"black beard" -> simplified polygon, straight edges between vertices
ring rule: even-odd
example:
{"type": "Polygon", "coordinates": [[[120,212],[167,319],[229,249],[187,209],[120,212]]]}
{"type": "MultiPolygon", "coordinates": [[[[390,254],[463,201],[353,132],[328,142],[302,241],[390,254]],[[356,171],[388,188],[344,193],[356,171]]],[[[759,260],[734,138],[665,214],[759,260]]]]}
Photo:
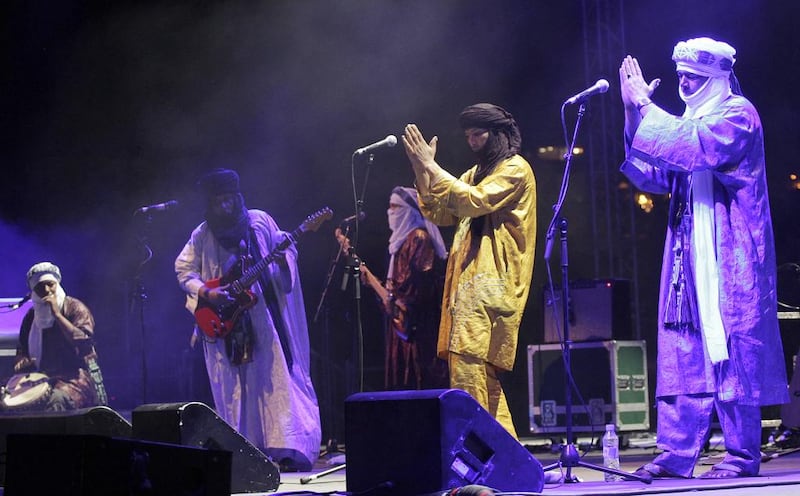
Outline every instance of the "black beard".
{"type": "Polygon", "coordinates": [[[497,163],[511,155],[508,139],[504,133],[497,132],[496,130],[490,130],[486,144],[479,150],[475,153],[478,160],[478,167],[473,179],[473,185],[476,185],[492,171],[497,163]]]}

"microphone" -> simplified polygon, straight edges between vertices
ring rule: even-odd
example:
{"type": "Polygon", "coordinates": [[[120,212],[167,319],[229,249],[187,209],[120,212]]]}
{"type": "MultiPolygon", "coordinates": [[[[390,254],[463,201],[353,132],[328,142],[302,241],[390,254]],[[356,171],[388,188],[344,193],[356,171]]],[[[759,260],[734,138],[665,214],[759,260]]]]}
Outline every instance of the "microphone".
{"type": "Polygon", "coordinates": [[[175,207],[178,205],[178,201],[174,200],[171,200],[166,202],[142,207],[136,210],[135,213],[147,213],[153,211],[164,211],[175,207]]]}
{"type": "Polygon", "coordinates": [[[571,97],[564,102],[567,104],[573,104],[582,102],[595,94],[604,93],[608,90],[609,86],[609,82],[604,79],[599,79],[594,85],[575,95],[571,97]]]}
{"type": "Polygon", "coordinates": [[[364,220],[366,216],[365,212],[364,211],[360,211],[357,215],[353,215],[343,219],[340,223],[340,225],[350,223],[356,220],[357,218],[358,222],[360,222],[364,220]]]}
{"type": "Polygon", "coordinates": [[[25,303],[31,299],[31,293],[29,292],[17,302],[13,304],[8,307],[12,310],[15,310],[19,308],[25,303]]]}
{"type": "Polygon", "coordinates": [[[388,135],[387,137],[380,141],[371,144],[365,147],[357,149],[355,152],[356,155],[361,155],[365,153],[384,146],[393,147],[397,144],[397,138],[393,135],[388,135]]]}

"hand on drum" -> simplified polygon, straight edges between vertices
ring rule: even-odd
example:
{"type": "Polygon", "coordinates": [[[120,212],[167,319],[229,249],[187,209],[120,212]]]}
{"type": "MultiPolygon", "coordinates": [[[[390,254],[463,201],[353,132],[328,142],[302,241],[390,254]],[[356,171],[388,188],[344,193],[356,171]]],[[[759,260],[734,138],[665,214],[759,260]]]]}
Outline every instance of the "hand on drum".
{"type": "Polygon", "coordinates": [[[50,383],[48,376],[42,373],[34,372],[22,374],[15,374],[2,389],[2,394],[0,397],[0,409],[11,411],[38,411],[46,408],[48,402],[53,394],[53,389],[50,383]]]}
{"type": "Polygon", "coordinates": [[[25,355],[15,363],[14,368],[14,373],[21,373],[30,372],[36,370],[36,365],[35,361],[25,355]]]}

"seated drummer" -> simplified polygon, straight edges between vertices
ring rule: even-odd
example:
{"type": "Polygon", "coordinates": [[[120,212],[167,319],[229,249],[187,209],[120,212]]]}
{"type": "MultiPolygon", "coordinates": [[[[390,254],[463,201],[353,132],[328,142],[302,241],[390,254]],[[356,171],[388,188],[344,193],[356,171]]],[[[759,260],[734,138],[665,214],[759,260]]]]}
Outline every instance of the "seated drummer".
{"type": "Polygon", "coordinates": [[[6,410],[21,409],[28,411],[61,411],[106,404],[107,400],[93,342],[94,326],[93,316],[85,304],[76,298],[67,296],[61,284],[60,268],[50,262],[42,262],[34,265],[27,273],[27,280],[33,305],[22,321],[16,355],[14,371],[16,375],[9,381],[2,402],[6,410]],[[38,386],[44,378],[41,374],[45,375],[49,386],[38,386]],[[40,374],[24,375],[35,372],[40,374]]]}

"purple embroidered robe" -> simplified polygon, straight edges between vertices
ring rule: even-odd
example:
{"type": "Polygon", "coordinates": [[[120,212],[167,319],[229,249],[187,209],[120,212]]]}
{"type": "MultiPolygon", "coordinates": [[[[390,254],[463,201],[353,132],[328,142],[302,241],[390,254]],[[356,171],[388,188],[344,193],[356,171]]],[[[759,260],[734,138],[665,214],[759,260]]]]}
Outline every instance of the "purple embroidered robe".
{"type": "MultiPolygon", "coordinates": [[[[762,127],[757,111],[749,101],[740,96],[731,96],[716,109],[703,117],[690,119],[673,116],[658,108],[653,108],[641,122],[631,142],[621,170],[641,190],[658,194],[672,193],[669,223],[666,236],[659,295],[657,397],[716,391],[722,401],[735,400],[746,405],[767,405],[788,402],[786,376],[777,317],[776,281],[776,260],[766,178],[762,127]],[[710,362],[697,323],[695,290],[693,286],[690,250],[683,250],[683,264],[675,263],[676,246],[682,240],[691,240],[691,218],[680,214],[680,205],[691,205],[689,184],[692,171],[713,170],[714,212],[715,216],[714,237],[719,276],[719,302],[730,359],[721,363],[716,374],[710,362]],[[681,307],[676,307],[673,282],[680,278],[673,271],[682,267],[687,276],[684,281],[681,307]]],[[[692,247],[689,241],[682,248],[692,247]]]]}

